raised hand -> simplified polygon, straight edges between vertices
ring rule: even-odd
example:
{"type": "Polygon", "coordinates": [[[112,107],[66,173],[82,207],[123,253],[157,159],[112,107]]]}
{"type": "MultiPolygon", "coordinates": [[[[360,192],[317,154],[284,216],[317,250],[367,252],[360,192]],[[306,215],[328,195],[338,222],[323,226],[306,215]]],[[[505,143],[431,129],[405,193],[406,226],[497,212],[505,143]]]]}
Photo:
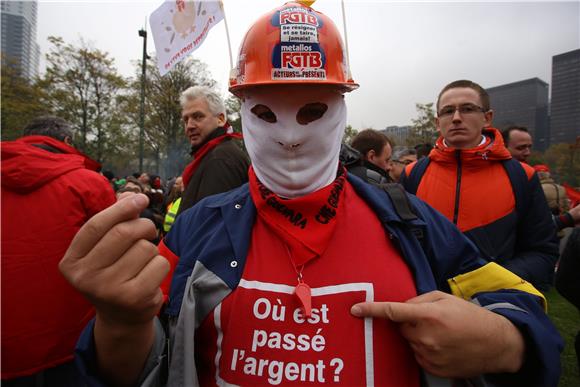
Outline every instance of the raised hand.
{"type": "Polygon", "coordinates": [[[353,305],[351,313],[356,316],[388,319],[399,324],[400,332],[409,342],[419,365],[428,372],[437,376],[449,378],[461,378],[470,377],[485,373],[508,372],[517,372],[523,363],[525,345],[522,335],[512,323],[502,316],[449,294],[438,291],[434,291],[413,298],[404,303],[392,302],[379,302],[361,303],[353,305]]]}
{"type": "Polygon", "coordinates": [[[139,214],[147,205],[148,200],[145,195],[137,194],[125,198],[90,219],[77,234],[59,265],[59,269],[71,284],[88,298],[95,306],[102,318],[127,324],[144,322],[153,319],[162,304],[163,299],[159,286],[170,268],[167,260],[158,254],[157,247],[147,240],[156,237],[156,228],[150,220],[138,218],[139,214]]]}
{"type": "Polygon", "coordinates": [[[150,220],[139,218],[139,213],[148,205],[148,198],[142,194],[135,194],[123,198],[115,204],[91,218],[76,235],[59,265],[59,269],[68,281],[96,307],[96,318],[94,336],[100,368],[111,383],[118,384],[130,384],[135,381],[146,359],[154,339],[153,320],[163,303],[163,296],[159,286],[169,270],[169,262],[158,254],[157,247],[147,240],[156,237],[156,228],[150,220]]]}

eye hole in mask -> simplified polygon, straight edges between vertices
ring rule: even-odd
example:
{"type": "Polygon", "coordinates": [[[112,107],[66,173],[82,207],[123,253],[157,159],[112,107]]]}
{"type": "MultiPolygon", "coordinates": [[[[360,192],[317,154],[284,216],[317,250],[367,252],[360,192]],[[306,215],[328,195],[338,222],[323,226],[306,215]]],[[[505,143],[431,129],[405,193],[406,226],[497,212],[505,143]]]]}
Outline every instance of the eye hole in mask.
{"type": "Polygon", "coordinates": [[[274,112],[272,112],[270,108],[264,105],[260,104],[258,104],[251,109],[251,112],[257,116],[259,118],[269,123],[275,123],[278,121],[274,112]]]}
{"type": "Polygon", "coordinates": [[[303,106],[298,112],[296,116],[297,122],[302,125],[306,125],[311,122],[315,121],[321,118],[325,113],[328,109],[327,105],[323,103],[310,103],[303,106]]]}

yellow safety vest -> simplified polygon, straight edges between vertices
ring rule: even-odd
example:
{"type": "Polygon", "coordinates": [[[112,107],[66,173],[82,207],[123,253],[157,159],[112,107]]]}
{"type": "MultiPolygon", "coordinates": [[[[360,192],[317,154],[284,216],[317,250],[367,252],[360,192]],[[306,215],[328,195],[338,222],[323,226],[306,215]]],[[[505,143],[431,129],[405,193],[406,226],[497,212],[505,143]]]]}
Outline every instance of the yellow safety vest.
{"type": "Polygon", "coordinates": [[[170,205],[170,206],[164,219],[164,221],[163,228],[165,233],[169,232],[169,231],[173,224],[174,223],[177,212],[180,206],[181,201],[181,197],[177,199],[170,205]]]}

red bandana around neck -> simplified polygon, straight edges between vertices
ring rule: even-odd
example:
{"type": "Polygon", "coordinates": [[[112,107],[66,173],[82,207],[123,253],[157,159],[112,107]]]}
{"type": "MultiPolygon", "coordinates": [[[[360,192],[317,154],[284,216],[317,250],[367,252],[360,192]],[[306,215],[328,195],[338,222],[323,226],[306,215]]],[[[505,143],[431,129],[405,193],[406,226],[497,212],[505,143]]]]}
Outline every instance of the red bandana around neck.
{"type": "Polygon", "coordinates": [[[249,186],[251,196],[256,206],[258,215],[271,226],[274,231],[288,246],[290,250],[292,263],[297,269],[313,259],[318,257],[325,251],[332,236],[336,225],[336,218],[341,209],[344,195],[344,186],[346,182],[346,172],[344,167],[340,167],[336,178],[333,183],[317,191],[299,198],[289,199],[281,198],[262,184],[258,179],[252,167],[249,168],[249,186]]]}
{"type": "Polygon", "coordinates": [[[187,187],[189,182],[202,160],[205,155],[214,148],[226,139],[229,138],[234,138],[241,139],[243,134],[237,133],[226,133],[211,140],[206,143],[196,151],[193,155],[193,159],[185,168],[182,174],[182,178],[184,186],[187,187]]]}

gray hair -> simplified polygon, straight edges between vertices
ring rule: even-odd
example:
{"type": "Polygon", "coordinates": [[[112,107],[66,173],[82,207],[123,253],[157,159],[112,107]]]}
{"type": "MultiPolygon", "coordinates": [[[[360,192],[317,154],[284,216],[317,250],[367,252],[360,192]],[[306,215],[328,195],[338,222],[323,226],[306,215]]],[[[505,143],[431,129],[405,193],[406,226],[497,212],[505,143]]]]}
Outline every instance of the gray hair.
{"type": "Polygon", "coordinates": [[[23,136],[40,135],[50,137],[64,142],[66,137],[69,137],[72,141],[73,135],[72,127],[69,122],[61,118],[54,116],[40,116],[30,121],[23,130],[23,136]]]}
{"type": "Polygon", "coordinates": [[[223,101],[221,97],[218,93],[211,89],[205,86],[193,86],[183,91],[180,97],[180,103],[183,109],[187,102],[198,98],[202,98],[206,100],[208,104],[210,111],[215,115],[219,115],[220,113],[227,117],[226,110],[223,101]]]}
{"type": "Polygon", "coordinates": [[[397,161],[406,156],[415,155],[417,155],[417,153],[414,149],[406,147],[396,147],[393,152],[392,159],[392,160],[397,161]]]}

